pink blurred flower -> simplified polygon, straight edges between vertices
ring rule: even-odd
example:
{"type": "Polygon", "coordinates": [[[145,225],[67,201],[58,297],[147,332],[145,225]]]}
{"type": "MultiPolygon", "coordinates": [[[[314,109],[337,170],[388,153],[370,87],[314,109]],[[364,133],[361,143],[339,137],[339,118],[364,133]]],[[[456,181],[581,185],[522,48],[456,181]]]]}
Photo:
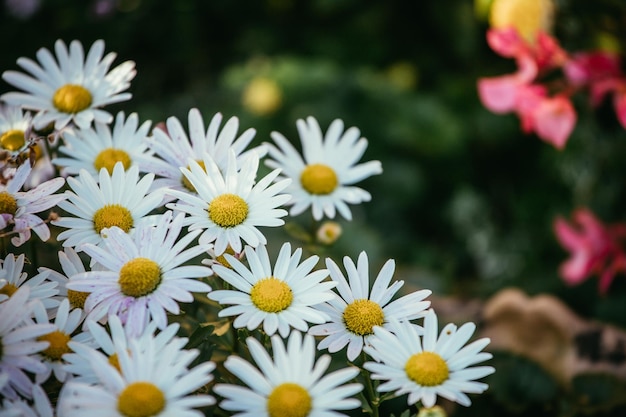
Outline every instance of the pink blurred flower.
{"type": "Polygon", "coordinates": [[[622,127],[626,128],[626,77],[622,71],[621,66],[621,60],[618,54],[602,51],[575,53],[563,68],[566,77],[569,82],[581,88],[589,88],[591,103],[594,107],[600,105],[607,95],[612,95],[613,106],[618,120],[622,127]]]}
{"type": "Polygon", "coordinates": [[[605,225],[589,210],[585,208],[580,208],[573,213],[573,223],[568,223],[563,217],[558,217],[554,222],[553,227],[557,239],[564,248],[570,252],[570,257],[559,266],[559,274],[567,284],[574,285],[579,284],[593,275],[599,275],[599,292],[605,294],[613,280],[615,275],[619,273],[626,273],[626,255],[623,245],[623,241],[626,237],[626,223],[618,223],[610,225],[605,225]]]}
{"type": "Polygon", "coordinates": [[[513,112],[517,114],[520,120],[522,130],[526,133],[535,133],[538,137],[560,150],[564,147],[576,124],[577,116],[569,97],[562,93],[555,94],[551,97],[546,86],[537,82],[543,74],[564,65],[567,60],[567,54],[559,45],[555,39],[544,33],[539,33],[536,42],[531,45],[522,38],[513,27],[506,29],[490,29],[487,33],[487,42],[494,51],[504,57],[515,58],[518,68],[515,73],[497,77],[488,77],[480,78],[477,85],[480,100],[487,109],[495,113],[501,114],[513,112]]]}

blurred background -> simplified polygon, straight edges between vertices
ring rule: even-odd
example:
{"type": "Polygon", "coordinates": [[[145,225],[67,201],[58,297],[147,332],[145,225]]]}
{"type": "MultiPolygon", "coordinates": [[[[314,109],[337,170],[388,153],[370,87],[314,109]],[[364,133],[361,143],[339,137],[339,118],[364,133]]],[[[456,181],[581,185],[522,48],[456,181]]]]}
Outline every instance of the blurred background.
{"type": "MultiPolygon", "coordinates": [[[[295,120],[313,115],[325,130],[335,117],[359,128],[370,144],[363,160],[379,159],[385,172],[359,184],[372,194],[372,202],[353,207],[353,222],[340,221],[344,234],[327,252],[337,260],[346,255],[355,258],[361,250],[367,251],[374,272],[390,257],[397,261],[396,277],[407,281],[406,289],[429,288],[452,319],[481,321],[485,304],[508,288],[516,288],[529,298],[549,295],[582,322],[590,321],[626,329],[626,279],[618,275],[607,294],[599,295],[595,276],[575,287],[564,284],[557,267],[569,256],[554,236],[553,221],[558,215],[568,218],[578,207],[588,207],[606,223],[626,221],[625,167],[626,135],[609,104],[592,109],[585,95],[574,99],[579,121],[564,150],[559,151],[533,135],[524,134],[515,115],[495,115],[484,108],[477,95],[477,78],[514,72],[516,63],[495,54],[486,43],[490,0],[402,1],[398,0],[2,0],[0,69],[17,69],[16,60],[22,56],[33,58],[40,47],[52,49],[55,39],[79,40],[87,47],[97,39],[105,40],[106,50],[119,54],[114,65],[130,59],[136,62],[137,74],[131,85],[133,100],[110,107],[110,111],[138,112],[140,119],[157,123],[175,115],[186,125],[188,109],[199,107],[207,122],[215,112],[240,118],[240,130],[256,128],[256,143],[270,140],[270,131],[278,131],[298,144],[295,120]]],[[[491,388],[468,409],[449,409],[452,415],[626,415],[624,379],[609,372],[586,373],[575,381],[561,376],[528,355],[504,349],[492,361],[497,371],[488,381],[491,388]]],[[[622,0],[556,0],[552,32],[567,51],[605,49],[621,53],[626,41],[626,3],[622,0]]],[[[615,369],[624,363],[626,346],[621,346],[622,355],[611,364],[615,369]]],[[[308,214],[294,221],[307,224],[308,214]]],[[[3,81],[0,92],[12,90],[3,81]]]]}

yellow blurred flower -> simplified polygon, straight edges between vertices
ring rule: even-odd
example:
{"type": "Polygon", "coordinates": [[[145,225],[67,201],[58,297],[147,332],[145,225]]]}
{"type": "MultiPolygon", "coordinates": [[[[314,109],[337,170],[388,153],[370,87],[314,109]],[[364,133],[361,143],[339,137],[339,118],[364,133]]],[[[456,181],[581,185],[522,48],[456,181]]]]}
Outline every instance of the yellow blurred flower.
{"type": "Polygon", "coordinates": [[[242,103],[245,109],[258,116],[265,116],[273,113],[282,105],[282,92],[279,85],[273,80],[265,77],[255,77],[247,85],[243,92],[242,103]]]}
{"type": "Polygon", "coordinates": [[[427,408],[423,408],[419,410],[417,417],[447,417],[447,413],[446,412],[441,406],[435,405],[435,406],[427,408]]]}
{"type": "Polygon", "coordinates": [[[489,19],[492,28],[504,28],[512,26],[516,28],[521,35],[529,42],[534,42],[539,31],[550,32],[553,24],[554,8],[553,0],[494,0],[492,4],[489,19]]]}
{"type": "Polygon", "coordinates": [[[320,243],[328,245],[332,244],[340,237],[342,233],[342,229],[340,224],[336,222],[332,221],[326,221],[321,225],[317,231],[316,235],[317,239],[320,243]]]}
{"type": "Polygon", "coordinates": [[[386,74],[390,82],[400,90],[410,90],[416,87],[418,77],[418,71],[415,65],[404,61],[393,63],[387,70],[386,74]]]}

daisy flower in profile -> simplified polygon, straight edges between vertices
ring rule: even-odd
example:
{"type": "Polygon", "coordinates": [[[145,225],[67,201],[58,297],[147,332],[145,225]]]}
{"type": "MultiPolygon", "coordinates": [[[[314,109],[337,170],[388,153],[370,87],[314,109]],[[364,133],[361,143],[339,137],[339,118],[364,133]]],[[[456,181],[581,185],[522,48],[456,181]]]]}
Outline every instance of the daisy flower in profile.
{"type": "Polygon", "coordinates": [[[468,322],[458,328],[452,324],[445,326],[438,337],[437,317],[431,308],[424,317],[424,333],[421,337],[409,323],[392,322],[388,329],[381,327],[376,327],[369,346],[365,347],[365,352],[373,358],[376,362],[366,362],[363,367],[371,372],[371,378],[375,380],[385,380],[376,389],[380,392],[395,391],[396,395],[408,394],[408,405],[421,401],[424,407],[432,407],[436,402],[436,397],[440,396],[468,407],[472,403],[466,393],[477,394],[484,392],[488,388],[487,384],[475,381],[493,373],[495,369],[490,366],[471,366],[492,358],[490,353],[481,351],[491,341],[487,338],[482,338],[464,346],[472,336],[476,327],[474,323],[468,322]]]}
{"type": "Polygon", "coordinates": [[[347,204],[358,204],[371,200],[371,194],[353,184],[373,175],[382,173],[381,162],[373,161],[357,164],[367,148],[367,139],[360,137],[359,129],[352,127],[343,132],[344,123],[339,118],[333,121],[324,136],[316,119],[309,116],[306,121],[299,119],[297,125],[302,146],[302,156],[290,142],[280,133],[272,131],[271,136],[276,145],[267,144],[270,159],[264,161],[270,168],[281,168],[284,176],[294,180],[285,191],[292,195],[290,215],[294,217],[312,206],[312,214],[315,220],[321,220],[323,216],[333,219],[337,211],[348,221],[353,217],[347,204]]]}
{"type": "Polygon", "coordinates": [[[271,337],[273,360],[261,343],[250,336],[246,341],[251,355],[259,369],[240,357],[232,355],[227,358],[224,365],[228,371],[245,383],[249,387],[227,384],[216,384],[213,391],[225,398],[219,405],[222,409],[237,412],[233,417],[254,416],[258,417],[301,416],[312,417],[343,416],[335,410],[349,410],[361,406],[361,401],[350,397],[360,392],[363,387],[358,383],[345,384],[360,372],[357,367],[347,367],[324,375],[331,361],[330,355],[323,355],[316,362],[314,340],[309,334],[304,336],[299,332],[295,331],[290,334],[286,347],[278,334],[271,337]]]}
{"type": "Polygon", "coordinates": [[[184,215],[180,213],[175,218],[169,210],[161,216],[156,226],[146,225],[138,228],[132,236],[117,227],[105,229],[103,248],[90,243],[83,245],[83,250],[98,264],[102,266],[103,270],[85,272],[73,275],[67,285],[69,289],[90,293],[85,302],[88,319],[99,320],[110,315],[118,315],[131,334],[138,335],[142,333],[150,320],[155,321],[158,328],[163,330],[167,325],[166,311],[175,315],[180,313],[178,302],[193,302],[192,292],[209,292],[211,287],[198,279],[212,275],[212,269],[202,265],[184,265],[187,261],[207,251],[208,245],[195,245],[187,248],[201,231],[194,231],[181,235],[184,215]]]}
{"type": "Polygon", "coordinates": [[[292,253],[290,243],[283,243],[273,269],[265,245],[254,248],[246,245],[245,254],[250,269],[233,256],[225,255],[231,268],[216,263],[213,267],[214,272],[235,289],[229,290],[215,290],[207,296],[221,304],[233,304],[219,312],[219,317],[237,316],[233,323],[234,328],[247,327],[250,331],[262,325],[266,334],[271,335],[278,331],[282,337],[287,337],[291,327],[306,332],[308,328],[307,322],[319,324],[325,322],[329,317],[311,307],[329,300],[334,297],[332,289],[337,283],[327,281],[321,282],[329,275],[326,269],[312,271],[320,257],[312,256],[301,262],[302,249],[298,248],[292,253]]]}
{"type": "Polygon", "coordinates": [[[0,105],[0,154],[8,156],[11,159],[15,159],[21,154],[26,151],[31,143],[30,137],[31,127],[31,116],[29,112],[24,112],[20,107],[0,105]]]}
{"type": "Polygon", "coordinates": [[[63,246],[74,247],[79,252],[83,243],[102,244],[101,230],[115,226],[128,233],[141,224],[152,222],[152,218],[148,216],[150,212],[160,206],[162,201],[162,193],[157,191],[148,193],[154,174],[147,174],[139,178],[139,171],[137,166],[131,166],[126,172],[122,163],[117,162],[111,175],[105,168],[100,170],[98,181],[86,170],[82,169],[77,177],[68,177],[67,181],[71,190],[66,191],[67,200],[58,203],[58,207],[72,216],[63,216],[52,222],[54,225],[68,229],[59,234],[57,239],[63,242],[63,246]]]}
{"type": "Polygon", "coordinates": [[[108,362],[119,369],[118,351],[122,350],[127,351],[130,339],[138,339],[143,347],[142,339],[147,338],[153,339],[156,352],[174,349],[175,355],[168,354],[164,355],[164,359],[173,358],[187,360],[183,353],[179,355],[178,351],[183,349],[189,339],[175,336],[181,326],[177,323],[171,323],[166,328],[155,335],[157,329],[155,321],[151,321],[143,332],[137,336],[130,335],[118,316],[112,315],[107,320],[107,328],[92,320],[88,320],[86,324],[93,341],[90,345],[73,341],[67,342],[72,352],[64,355],[65,370],[73,374],[75,380],[92,384],[98,381],[97,369],[94,369],[89,359],[92,349],[99,349],[107,356],[108,362]]]}
{"type": "Polygon", "coordinates": [[[150,121],[145,121],[140,127],[137,113],[132,113],[126,118],[124,112],[119,112],[116,116],[112,131],[108,124],[96,123],[94,128],[76,129],[65,131],[63,135],[64,145],[59,147],[59,151],[66,156],[55,158],[52,162],[61,167],[63,175],[78,175],[81,169],[87,170],[92,176],[97,177],[103,167],[111,174],[116,163],[120,161],[126,171],[133,165],[139,165],[141,170],[142,162],[150,159],[147,150],[147,146],[145,142],[151,123],[150,121]]]}
{"type": "Polygon", "coordinates": [[[206,131],[202,115],[198,109],[192,108],[188,114],[188,134],[179,120],[175,117],[168,118],[165,125],[166,130],[158,127],[154,128],[152,136],[147,139],[150,149],[160,158],[158,162],[146,166],[146,171],[155,173],[159,177],[154,182],[154,187],[165,187],[195,193],[195,189],[179,168],[185,167],[189,170],[188,159],[193,159],[200,165],[204,167],[203,156],[206,152],[212,158],[223,174],[227,171],[229,152],[233,150],[238,161],[242,160],[251,152],[255,152],[261,157],[265,155],[266,149],[262,146],[256,147],[246,150],[255,136],[256,131],[252,127],[246,130],[238,136],[239,121],[237,117],[230,117],[220,131],[220,125],[223,118],[221,113],[216,113],[211,120],[206,131]]]}
{"type": "Polygon", "coordinates": [[[0,289],[0,293],[11,297],[19,288],[24,286],[29,287],[29,300],[39,300],[46,309],[52,309],[58,307],[59,301],[52,297],[58,294],[57,283],[48,279],[48,273],[43,272],[29,278],[27,273],[23,271],[25,260],[25,254],[15,255],[10,252],[4,259],[0,259],[0,267],[1,275],[6,282],[0,289]]]}
{"type": "Polygon", "coordinates": [[[37,51],[38,63],[28,58],[20,57],[16,63],[31,75],[15,71],[5,71],[2,75],[4,81],[24,91],[4,93],[0,98],[9,104],[36,111],[33,121],[35,129],[41,129],[54,122],[54,129],[60,130],[72,122],[80,128],[87,128],[92,122],[111,123],[113,119],[112,115],[100,108],[107,105],[131,99],[131,94],[122,92],[128,88],[136,73],[134,61],[126,61],[109,71],[110,67],[116,56],[115,52],[103,56],[105,45],[101,39],[93,43],[85,58],[83,46],[79,41],[73,40],[68,47],[62,40],[57,40],[54,45],[56,57],[46,48],[42,48],[37,51]]]}
{"type": "MultiPolygon", "coordinates": [[[[348,277],[347,281],[335,262],[327,257],[326,264],[333,281],[337,282],[339,296],[315,307],[331,317],[328,323],[313,326],[308,332],[315,336],[325,336],[318,345],[318,349],[327,349],[331,353],[337,352],[347,346],[347,357],[351,362],[359,355],[372,336],[374,326],[387,326],[390,320],[408,321],[422,317],[431,302],[423,300],[431,294],[431,290],[419,290],[391,301],[393,297],[403,285],[405,281],[396,281],[390,285],[395,269],[395,262],[391,259],[386,262],[378,274],[370,291],[368,258],[366,252],[361,252],[356,265],[349,257],[344,257],[344,264],[348,277]]],[[[419,326],[413,324],[419,332],[419,326]]]]}
{"type": "Polygon", "coordinates": [[[180,168],[184,175],[196,190],[197,195],[176,190],[166,191],[179,200],[176,204],[172,203],[166,207],[188,213],[184,223],[189,226],[189,230],[203,230],[199,238],[201,243],[214,243],[215,254],[219,256],[230,246],[235,253],[242,252],[242,239],[250,246],[255,247],[268,243],[265,237],[256,226],[276,227],[285,224],[281,217],[288,215],[285,210],[276,208],[290,199],[289,195],[279,193],[288,186],[290,179],[285,179],[272,184],[280,172],[277,168],[256,182],[256,178],[259,162],[259,156],[253,152],[244,159],[239,168],[234,151],[230,150],[227,167],[224,173],[210,155],[204,154],[202,166],[194,160],[188,160],[189,168],[180,168]]]}
{"type": "MultiPolygon", "coordinates": [[[[64,299],[59,306],[53,322],[54,330],[40,337],[36,340],[48,342],[49,346],[44,350],[39,353],[42,362],[46,367],[46,371],[41,373],[36,376],[36,382],[41,383],[46,382],[52,373],[58,382],[64,382],[71,376],[65,369],[65,362],[62,355],[72,352],[68,342],[73,341],[86,343],[90,341],[91,335],[87,332],[80,332],[76,333],[76,330],[83,320],[84,316],[82,309],[74,309],[70,311],[70,304],[68,299],[64,299]]],[[[48,315],[42,305],[38,303],[33,310],[35,323],[44,324],[49,324],[48,315]]]]}
{"type": "Polygon", "coordinates": [[[50,345],[47,341],[39,341],[38,338],[54,330],[54,325],[49,323],[41,324],[32,323],[31,314],[38,300],[29,300],[29,287],[21,287],[11,297],[0,303],[0,345],[2,349],[0,357],[0,374],[9,374],[8,382],[0,390],[1,395],[12,399],[17,398],[18,394],[27,398],[31,398],[33,383],[28,374],[38,374],[46,371],[46,367],[34,354],[42,351],[50,345]]]}
{"type": "Polygon", "coordinates": [[[76,291],[68,289],[67,285],[69,281],[69,277],[79,273],[84,273],[86,270],[83,262],[78,253],[71,247],[65,247],[63,250],[58,252],[58,258],[63,274],[47,267],[41,267],[37,269],[40,274],[47,273],[47,278],[57,284],[58,293],[55,297],[59,302],[67,298],[72,309],[78,308],[84,310],[84,304],[89,293],[76,291]]]}
{"type": "Polygon", "coordinates": [[[118,350],[118,367],[111,364],[106,356],[95,350],[89,352],[89,361],[97,371],[98,383],[92,384],[71,380],[66,383],[61,391],[57,409],[59,416],[70,417],[83,417],[87,415],[115,417],[144,417],[205,416],[198,408],[215,404],[215,399],[209,395],[195,393],[213,380],[212,372],[215,367],[214,362],[204,362],[192,368],[188,368],[189,359],[182,360],[175,355],[192,355],[192,360],[198,356],[199,350],[183,350],[179,351],[165,350],[157,351],[153,338],[130,339],[127,349],[118,350]]]}
{"type": "Polygon", "coordinates": [[[65,179],[60,177],[54,178],[41,184],[34,188],[27,191],[20,191],[32,170],[28,160],[18,167],[12,179],[5,185],[0,185],[0,231],[10,225],[13,226],[11,232],[17,235],[10,240],[14,246],[19,246],[30,239],[32,230],[43,242],[50,238],[50,231],[46,222],[36,215],[55,206],[67,197],[63,194],[53,194],[65,184],[65,179]]]}

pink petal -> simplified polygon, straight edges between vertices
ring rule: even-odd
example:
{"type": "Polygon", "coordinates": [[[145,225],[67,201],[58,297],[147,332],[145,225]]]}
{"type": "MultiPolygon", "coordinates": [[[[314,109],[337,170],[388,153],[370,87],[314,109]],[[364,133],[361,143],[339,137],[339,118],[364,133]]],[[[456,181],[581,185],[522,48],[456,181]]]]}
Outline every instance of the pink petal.
{"type": "Polygon", "coordinates": [[[519,79],[514,75],[505,75],[505,76],[486,78],[482,78],[478,80],[478,91],[479,97],[482,103],[486,108],[494,113],[502,114],[513,111],[516,102],[517,92],[519,85],[519,79]]]}
{"type": "Polygon", "coordinates": [[[526,43],[513,26],[508,28],[501,29],[493,28],[488,30],[486,34],[487,42],[493,51],[504,57],[516,57],[528,50],[527,44],[526,43]]]}
{"type": "Polygon", "coordinates": [[[535,131],[540,138],[550,143],[558,149],[562,149],[565,145],[576,124],[577,116],[572,104],[570,100],[561,96],[544,99],[534,113],[534,117],[535,131]]]}

